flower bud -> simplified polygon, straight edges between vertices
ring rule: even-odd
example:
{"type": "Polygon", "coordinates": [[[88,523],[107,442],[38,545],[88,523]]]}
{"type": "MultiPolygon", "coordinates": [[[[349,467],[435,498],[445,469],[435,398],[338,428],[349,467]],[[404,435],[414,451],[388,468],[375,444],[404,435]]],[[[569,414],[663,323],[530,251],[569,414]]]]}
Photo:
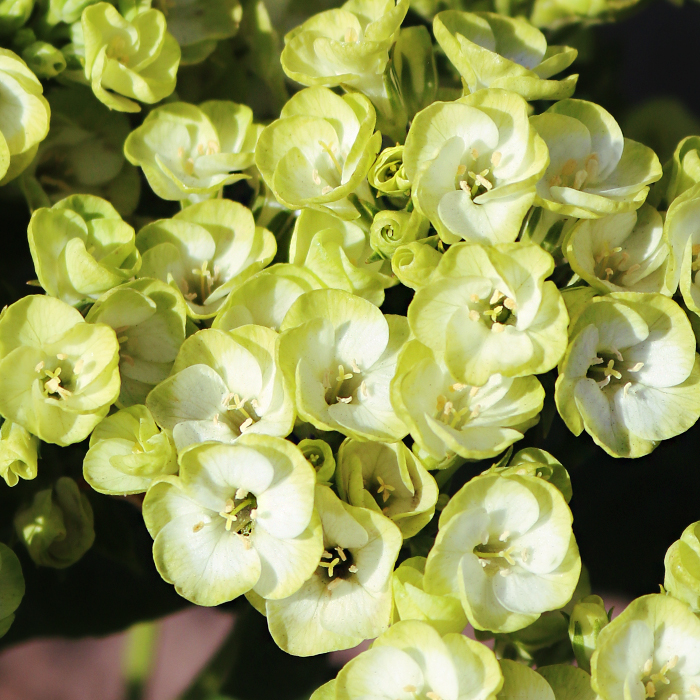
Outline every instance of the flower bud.
{"type": "Polygon", "coordinates": [[[0,542],[0,639],[7,632],[14,620],[14,612],[20,604],[25,592],[25,585],[20,563],[14,551],[0,542]]]}
{"type": "Polygon", "coordinates": [[[368,174],[368,182],[382,194],[393,195],[405,193],[409,190],[410,184],[403,167],[403,145],[398,145],[384,149],[380,154],[368,174]]]}
{"type": "Polygon", "coordinates": [[[38,41],[26,47],[22,52],[22,57],[32,71],[36,74],[38,78],[44,79],[53,78],[62,72],[66,67],[66,60],[61,51],[49,43],[38,41]]]}
{"type": "Polygon", "coordinates": [[[383,257],[391,258],[398,247],[405,245],[426,237],[429,229],[429,221],[416,210],[410,213],[406,211],[384,210],[378,212],[375,217],[370,229],[370,244],[374,251],[383,257]]]}
{"type": "Polygon", "coordinates": [[[668,594],[684,602],[697,614],[700,610],[700,577],[698,573],[700,569],[700,522],[696,522],[686,528],[678,541],[674,542],[667,551],[664,562],[665,570],[664,587],[668,594]]]}
{"type": "Polygon", "coordinates": [[[39,442],[37,438],[20,425],[8,421],[4,421],[0,430],[0,475],[9,486],[15,486],[18,482],[19,477],[26,479],[34,479],[37,474],[37,454],[39,442]]]}
{"type": "Polygon", "coordinates": [[[399,247],[392,257],[392,270],[402,284],[415,290],[428,283],[442,256],[438,251],[423,241],[416,241],[399,247]]]}
{"type": "Polygon", "coordinates": [[[25,545],[31,557],[37,565],[60,569],[65,568],[77,562],[93,544],[95,536],[93,525],[93,512],[87,497],[79,492],[76,482],[68,477],[60,477],[53,487],[36,493],[31,506],[17,512],[14,520],[15,528],[20,539],[25,545]]]}
{"type": "Polygon", "coordinates": [[[402,27],[392,53],[392,71],[399,89],[400,96],[409,120],[413,118],[415,114],[435,101],[437,90],[437,73],[431,37],[426,27],[422,26],[402,27]]]}
{"type": "Polygon", "coordinates": [[[569,628],[569,635],[579,667],[590,672],[590,659],[596,647],[597,640],[601,630],[608,624],[609,618],[604,606],[603,600],[599,596],[591,595],[584,598],[576,604],[570,617],[569,628]]]}
{"type": "Polygon", "coordinates": [[[299,442],[298,446],[307,460],[315,469],[317,483],[329,483],[333,477],[336,468],[336,464],[332,449],[328,443],[320,439],[304,439],[299,442]]]}

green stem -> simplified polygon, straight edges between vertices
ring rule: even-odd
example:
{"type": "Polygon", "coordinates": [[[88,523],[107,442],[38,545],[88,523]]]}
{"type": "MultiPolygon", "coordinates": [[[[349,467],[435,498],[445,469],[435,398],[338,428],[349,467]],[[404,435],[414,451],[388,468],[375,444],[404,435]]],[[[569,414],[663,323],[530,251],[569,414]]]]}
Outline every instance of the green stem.
{"type": "Polygon", "coordinates": [[[153,665],[158,638],[159,626],[157,622],[148,622],[134,625],[128,633],[123,661],[127,700],[140,700],[144,697],[144,693],[153,665]]]}

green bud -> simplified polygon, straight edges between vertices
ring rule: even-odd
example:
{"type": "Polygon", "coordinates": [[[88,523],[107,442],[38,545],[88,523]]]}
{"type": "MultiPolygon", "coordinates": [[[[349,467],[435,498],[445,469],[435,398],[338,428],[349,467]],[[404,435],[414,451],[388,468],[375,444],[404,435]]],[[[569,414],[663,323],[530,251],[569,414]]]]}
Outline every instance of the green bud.
{"type": "Polygon", "coordinates": [[[316,477],[317,483],[326,484],[330,483],[334,475],[336,467],[336,462],[331,448],[329,444],[323,440],[319,439],[307,439],[300,440],[298,446],[309,463],[313,466],[316,471],[316,477]]]}
{"type": "Polygon", "coordinates": [[[25,593],[25,585],[21,567],[19,560],[13,551],[4,544],[0,542],[0,638],[6,633],[14,620],[14,612],[18,607],[25,593]]]}
{"type": "Polygon", "coordinates": [[[88,6],[83,12],[81,19],[85,45],[85,75],[98,99],[112,109],[127,112],[139,112],[141,108],[134,99],[151,105],[170,95],[175,88],[177,71],[180,59],[180,48],[173,36],[166,31],[166,22],[163,13],[154,9],[147,10],[135,16],[132,21],[126,19],[108,2],[88,6]]]}
{"type": "Polygon", "coordinates": [[[89,501],[85,495],[81,494],[75,481],[67,477],[60,477],[52,488],[37,492],[30,506],[18,511],[15,516],[14,523],[18,536],[25,545],[32,559],[37,565],[61,569],[76,563],[90,548],[94,542],[93,513],[89,501]]]}
{"type": "Polygon", "coordinates": [[[18,483],[19,477],[29,480],[35,478],[37,474],[37,465],[39,441],[24,428],[18,424],[8,421],[4,421],[0,430],[0,474],[8,486],[14,486],[18,483]]]}
{"type": "Polygon", "coordinates": [[[664,587],[669,594],[685,603],[697,614],[700,610],[700,522],[696,522],[686,528],[678,541],[674,542],[669,548],[665,556],[665,570],[664,587]]]}
{"type": "Polygon", "coordinates": [[[403,145],[399,145],[384,149],[379,155],[367,176],[370,184],[382,194],[395,195],[408,194],[410,183],[405,173],[403,165],[403,145]]]}
{"type": "Polygon", "coordinates": [[[392,271],[403,285],[416,290],[428,284],[443,255],[425,241],[415,241],[414,242],[400,246],[395,251],[392,257],[392,271]]]}
{"type": "Polygon", "coordinates": [[[411,213],[404,211],[386,210],[380,211],[376,214],[370,229],[370,244],[374,251],[383,257],[390,258],[399,247],[427,237],[430,225],[428,219],[414,209],[411,213]]]}
{"type": "Polygon", "coordinates": [[[596,647],[597,640],[601,630],[609,623],[609,617],[605,609],[604,602],[598,595],[591,595],[584,598],[575,605],[570,617],[569,626],[569,635],[576,659],[579,667],[590,672],[590,659],[596,647]]]}
{"type": "Polygon", "coordinates": [[[59,23],[72,24],[80,21],[84,9],[89,6],[97,4],[98,0],[48,0],[48,12],[46,16],[46,22],[50,25],[54,25],[59,23]]]}
{"type": "Polygon", "coordinates": [[[675,199],[700,181],[700,136],[688,136],[680,141],[669,164],[665,168],[668,172],[668,182],[665,194],[665,201],[670,205],[675,199]]]}
{"type": "Polygon", "coordinates": [[[34,8],[35,0],[2,0],[0,3],[0,35],[4,36],[8,36],[13,34],[28,21],[34,8]]]}
{"type": "Polygon", "coordinates": [[[66,60],[61,51],[50,44],[45,42],[38,41],[25,48],[22,52],[22,57],[26,62],[29,68],[41,79],[46,79],[54,77],[62,72],[66,67],[66,60]]]}

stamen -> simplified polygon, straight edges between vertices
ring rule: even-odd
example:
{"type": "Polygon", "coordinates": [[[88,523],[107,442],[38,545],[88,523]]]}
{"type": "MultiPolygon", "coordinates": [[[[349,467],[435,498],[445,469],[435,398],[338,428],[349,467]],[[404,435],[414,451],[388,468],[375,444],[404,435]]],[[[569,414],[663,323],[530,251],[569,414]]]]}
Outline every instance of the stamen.
{"type": "Polygon", "coordinates": [[[506,542],[511,533],[509,530],[505,530],[499,537],[499,541],[504,542],[506,542]]]}
{"type": "Polygon", "coordinates": [[[245,499],[248,495],[249,491],[241,487],[237,489],[233,497],[237,500],[241,500],[245,499]]]}
{"type": "Polygon", "coordinates": [[[576,159],[570,158],[572,159],[567,160],[562,168],[561,173],[562,176],[568,176],[572,175],[577,171],[578,163],[576,159]]]}
{"type": "Polygon", "coordinates": [[[508,568],[501,568],[498,573],[503,577],[507,577],[508,576],[512,573],[510,569],[508,568]]]}
{"type": "Polygon", "coordinates": [[[628,371],[631,372],[637,372],[643,368],[644,364],[643,362],[637,362],[634,366],[629,368],[628,371]]]}
{"type": "Polygon", "coordinates": [[[35,366],[34,370],[38,373],[42,371],[43,370],[45,366],[45,362],[42,360],[35,366]]]}
{"type": "Polygon", "coordinates": [[[357,566],[353,564],[354,565],[349,566],[348,569],[349,572],[354,574],[358,572],[358,570],[359,570],[357,566]]]}
{"type": "Polygon", "coordinates": [[[404,692],[410,693],[414,693],[418,691],[417,690],[416,686],[411,685],[407,685],[403,688],[404,692]]]}
{"type": "Polygon", "coordinates": [[[471,189],[466,180],[460,180],[459,185],[460,189],[467,193],[471,195],[471,189]]]}
{"type": "Polygon", "coordinates": [[[525,547],[527,548],[522,549],[520,555],[521,555],[521,559],[523,563],[527,563],[529,556],[529,548],[525,547]]]}
{"type": "Polygon", "coordinates": [[[646,676],[650,674],[651,674],[653,667],[653,658],[650,657],[645,663],[643,667],[643,674],[646,676]]]}
{"type": "Polygon", "coordinates": [[[345,562],[347,560],[347,556],[346,556],[342,547],[338,546],[334,548],[336,552],[337,551],[341,561],[345,562]]]}
{"type": "Polygon", "coordinates": [[[470,300],[474,303],[475,303],[479,302],[480,298],[478,294],[474,293],[473,292],[470,296],[470,300]]]}
{"type": "Polygon", "coordinates": [[[461,176],[465,174],[467,170],[466,166],[464,164],[460,164],[457,168],[457,176],[461,176]]]}
{"type": "Polygon", "coordinates": [[[474,179],[478,183],[488,191],[493,188],[493,184],[483,176],[480,174],[476,174],[474,179]]]}
{"type": "Polygon", "coordinates": [[[364,397],[368,397],[369,396],[369,392],[366,385],[366,382],[363,380],[360,385],[360,389],[361,393],[364,397]]]}
{"type": "Polygon", "coordinates": [[[585,169],[577,171],[574,179],[573,188],[579,191],[585,183],[588,177],[588,173],[585,169]]]}
{"type": "Polygon", "coordinates": [[[327,551],[324,550],[324,551],[321,556],[321,558],[328,559],[332,559],[333,557],[333,555],[327,551]]]}
{"type": "Polygon", "coordinates": [[[491,328],[491,331],[495,333],[499,333],[504,331],[506,327],[502,324],[498,322],[494,322],[491,328]]]}
{"type": "Polygon", "coordinates": [[[350,404],[352,401],[352,396],[348,396],[350,397],[337,397],[337,401],[340,403],[346,404],[350,404]]]}
{"type": "Polygon", "coordinates": [[[78,375],[82,372],[84,365],[84,360],[83,358],[79,358],[77,362],[75,364],[73,370],[73,374],[77,376],[78,375]]]}
{"type": "Polygon", "coordinates": [[[426,693],[426,697],[430,700],[442,700],[441,696],[435,692],[431,691],[426,693]]]}
{"type": "Polygon", "coordinates": [[[216,413],[214,416],[213,420],[213,424],[216,426],[218,426],[219,422],[219,413],[216,413]]]}
{"type": "Polygon", "coordinates": [[[333,572],[335,567],[340,563],[340,559],[336,557],[330,562],[320,562],[319,565],[321,567],[328,568],[328,576],[333,579],[333,572]]]}
{"type": "Polygon", "coordinates": [[[251,427],[254,421],[251,417],[248,417],[239,427],[239,429],[240,433],[244,433],[247,429],[251,427]]]}
{"type": "Polygon", "coordinates": [[[654,698],[656,694],[656,689],[654,684],[652,681],[648,681],[645,685],[645,692],[646,690],[645,697],[648,698],[654,698]]]}
{"type": "Polygon", "coordinates": [[[623,390],[623,397],[627,397],[629,390],[632,385],[632,383],[630,382],[628,382],[624,385],[623,390]]]}
{"type": "Polygon", "coordinates": [[[496,151],[492,153],[491,158],[491,163],[493,167],[497,167],[500,163],[502,158],[502,153],[498,151],[496,151]]]}
{"type": "Polygon", "coordinates": [[[204,522],[200,521],[194,525],[193,528],[193,532],[196,533],[203,529],[204,527],[204,522]]]}
{"type": "Polygon", "coordinates": [[[318,170],[314,169],[312,173],[312,178],[315,184],[320,185],[321,183],[321,179],[319,175],[318,170]]]}
{"type": "Polygon", "coordinates": [[[471,398],[475,397],[479,390],[479,387],[477,386],[472,386],[469,392],[469,394],[470,398],[471,398]]]}
{"type": "Polygon", "coordinates": [[[513,311],[516,307],[516,302],[512,299],[508,297],[506,297],[503,302],[503,306],[507,309],[511,311],[513,311]]]}
{"type": "Polygon", "coordinates": [[[62,353],[58,353],[56,356],[56,358],[60,361],[67,359],[67,355],[62,353]]]}
{"type": "Polygon", "coordinates": [[[490,299],[489,304],[492,305],[497,304],[501,299],[505,297],[505,294],[496,289],[493,293],[490,299]]]}
{"type": "Polygon", "coordinates": [[[461,383],[456,383],[452,384],[449,388],[450,391],[455,392],[465,389],[468,385],[461,383]]]}
{"type": "Polygon", "coordinates": [[[356,43],[359,38],[357,31],[354,27],[347,27],[345,34],[345,43],[356,43]]]}
{"type": "Polygon", "coordinates": [[[338,578],[337,578],[333,580],[327,585],[327,591],[331,591],[335,588],[341,583],[342,579],[338,578]]]}
{"type": "Polygon", "coordinates": [[[469,319],[476,322],[480,321],[481,316],[478,311],[472,309],[469,313],[469,319]]]}
{"type": "Polygon", "coordinates": [[[556,187],[561,186],[562,182],[561,176],[557,175],[550,179],[548,183],[550,187],[556,187]]]}
{"type": "Polygon", "coordinates": [[[351,365],[353,372],[358,374],[362,372],[361,371],[356,361],[354,359],[351,361],[351,365]]]}
{"type": "Polygon", "coordinates": [[[479,152],[476,148],[472,148],[470,152],[473,159],[476,160],[477,160],[479,156],[479,152]]]}

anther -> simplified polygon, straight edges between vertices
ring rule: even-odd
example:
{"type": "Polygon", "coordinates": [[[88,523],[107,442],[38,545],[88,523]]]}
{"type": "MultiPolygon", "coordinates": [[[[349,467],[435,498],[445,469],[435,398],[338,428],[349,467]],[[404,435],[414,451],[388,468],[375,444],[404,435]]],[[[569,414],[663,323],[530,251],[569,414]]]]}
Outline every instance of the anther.
{"type": "Polygon", "coordinates": [[[467,193],[471,195],[471,189],[467,181],[463,180],[462,179],[459,183],[459,185],[460,189],[467,193]]]}
{"type": "Polygon", "coordinates": [[[656,694],[656,689],[654,684],[652,681],[648,681],[645,685],[645,690],[646,692],[645,697],[648,698],[654,698],[656,694]]]}
{"type": "Polygon", "coordinates": [[[356,361],[354,359],[351,361],[351,365],[353,372],[358,374],[362,372],[361,371],[356,361]]]}
{"type": "Polygon", "coordinates": [[[322,190],[322,194],[325,195],[333,191],[333,188],[330,186],[324,186],[322,190]]]}
{"type": "Polygon", "coordinates": [[[499,333],[504,331],[506,327],[502,324],[498,322],[494,322],[491,328],[491,331],[495,333],[499,333]]]}
{"type": "Polygon", "coordinates": [[[204,523],[201,521],[200,521],[193,526],[193,531],[194,533],[198,532],[204,528],[204,523]]]}
{"type": "Polygon", "coordinates": [[[516,308],[516,304],[514,300],[508,297],[506,297],[503,302],[503,306],[507,309],[511,311],[512,311],[516,308]]]}
{"type": "Polygon", "coordinates": [[[318,170],[314,169],[312,173],[312,178],[315,184],[319,185],[321,184],[321,180],[319,175],[318,170]]]}
{"type": "Polygon", "coordinates": [[[574,179],[573,188],[579,190],[585,183],[588,177],[588,171],[584,170],[577,171],[574,179]]]}
{"type": "Polygon", "coordinates": [[[469,319],[473,321],[477,322],[480,320],[481,316],[478,311],[472,309],[469,313],[469,319]]]}
{"type": "Polygon", "coordinates": [[[354,565],[349,566],[348,569],[349,572],[354,574],[358,572],[358,570],[359,570],[357,566],[353,564],[354,565]]]}
{"type": "Polygon", "coordinates": [[[42,371],[43,370],[45,366],[45,362],[42,360],[35,366],[34,370],[38,373],[42,371]]]}
{"type": "Polygon", "coordinates": [[[474,303],[475,303],[479,302],[480,298],[478,294],[474,293],[473,292],[470,296],[470,300],[474,303]]]}
{"type": "Polygon", "coordinates": [[[348,396],[350,397],[337,397],[337,401],[340,403],[346,404],[350,404],[352,401],[352,396],[348,396]]]}
{"type": "Polygon", "coordinates": [[[500,163],[502,158],[502,153],[498,151],[496,151],[492,153],[491,158],[491,163],[493,167],[497,167],[500,163]]]}
{"type": "Polygon", "coordinates": [[[643,368],[644,364],[643,362],[637,362],[634,366],[629,368],[628,371],[631,372],[637,372],[643,368]]]}
{"type": "Polygon", "coordinates": [[[435,692],[431,691],[426,693],[426,697],[430,700],[442,700],[441,696],[435,692]]]}
{"type": "Polygon", "coordinates": [[[327,591],[331,591],[335,588],[341,583],[342,579],[338,578],[337,578],[333,580],[327,585],[327,591]]]}
{"type": "Polygon", "coordinates": [[[700,689],[697,685],[693,684],[689,687],[690,692],[696,697],[700,698],[700,689]]]}
{"type": "Polygon", "coordinates": [[[457,176],[461,176],[465,174],[467,170],[466,166],[464,164],[460,164],[457,168],[457,176]]]}
{"type": "Polygon", "coordinates": [[[254,421],[251,417],[249,417],[240,425],[239,429],[240,433],[244,433],[247,429],[251,427],[254,421]]]}
{"type": "Polygon", "coordinates": [[[237,500],[241,500],[245,499],[248,495],[249,491],[241,487],[237,489],[233,497],[237,500]]]}
{"type": "Polygon", "coordinates": [[[469,397],[471,398],[475,397],[479,390],[479,387],[477,386],[472,386],[469,392],[469,397]]]}
{"type": "Polygon", "coordinates": [[[644,675],[647,676],[652,673],[653,665],[653,658],[649,657],[651,658],[647,659],[644,665],[642,670],[644,675]]]}
{"type": "Polygon", "coordinates": [[[60,361],[67,359],[67,355],[63,353],[58,353],[56,356],[56,358],[60,361]]]}
{"type": "Polygon", "coordinates": [[[417,690],[416,686],[411,685],[407,685],[403,687],[404,692],[410,693],[414,693],[418,691],[417,690]]]}
{"type": "Polygon", "coordinates": [[[505,530],[499,537],[498,539],[502,542],[506,542],[510,534],[511,534],[509,530],[505,530]]]}
{"type": "Polygon", "coordinates": [[[367,388],[366,382],[363,380],[360,385],[360,390],[361,394],[365,397],[369,397],[369,392],[367,388]]]}
{"type": "Polygon", "coordinates": [[[342,547],[338,546],[337,545],[334,549],[338,552],[338,556],[340,557],[341,561],[345,562],[347,559],[347,557],[342,547]]]}
{"type": "Polygon", "coordinates": [[[357,31],[354,27],[347,27],[345,34],[345,43],[356,43],[359,38],[357,31]]]}
{"type": "Polygon", "coordinates": [[[567,160],[562,168],[561,173],[562,176],[569,176],[574,174],[577,170],[578,164],[576,159],[570,158],[572,159],[567,160]]]}
{"type": "Polygon", "coordinates": [[[503,577],[507,577],[507,576],[511,575],[512,571],[508,568],[501,568],[498,573],[503,577]]]}
{"type": "Polygon", "coordinates": [[[472,148],[470,152],[472,157],[474,160],[478,159],[479,155],[479,151],[475,148],[472,148]]]}
{"type": "Polygon", "coordinates": [[[333,557],[333,555],[327,551],[324,550],[323,554],[322,552],[321,558],[326,559],[332,559],[333,557]]]}
{"type": "Polygon", "coordinates": [[[75,364],[73,370],[74,375],[79,375],[82,371],[84,366],[84,362],[83,358],[79,358],[77,362],[75,364]]]}
{"type": "Polygon", "coordinates": [[[624,385],[623,390],[623,396],[626,397],[627,397],[629,390],[632,385],[632,383],[630,382],[628,382],[624,385]]]}
{"type": "Polygon", "coordinates": [[[457,383],[452,384],[449,388],[450,391],[455,392],[465,389],[468,385],[461,383],[457,382],[457,383]]]}

